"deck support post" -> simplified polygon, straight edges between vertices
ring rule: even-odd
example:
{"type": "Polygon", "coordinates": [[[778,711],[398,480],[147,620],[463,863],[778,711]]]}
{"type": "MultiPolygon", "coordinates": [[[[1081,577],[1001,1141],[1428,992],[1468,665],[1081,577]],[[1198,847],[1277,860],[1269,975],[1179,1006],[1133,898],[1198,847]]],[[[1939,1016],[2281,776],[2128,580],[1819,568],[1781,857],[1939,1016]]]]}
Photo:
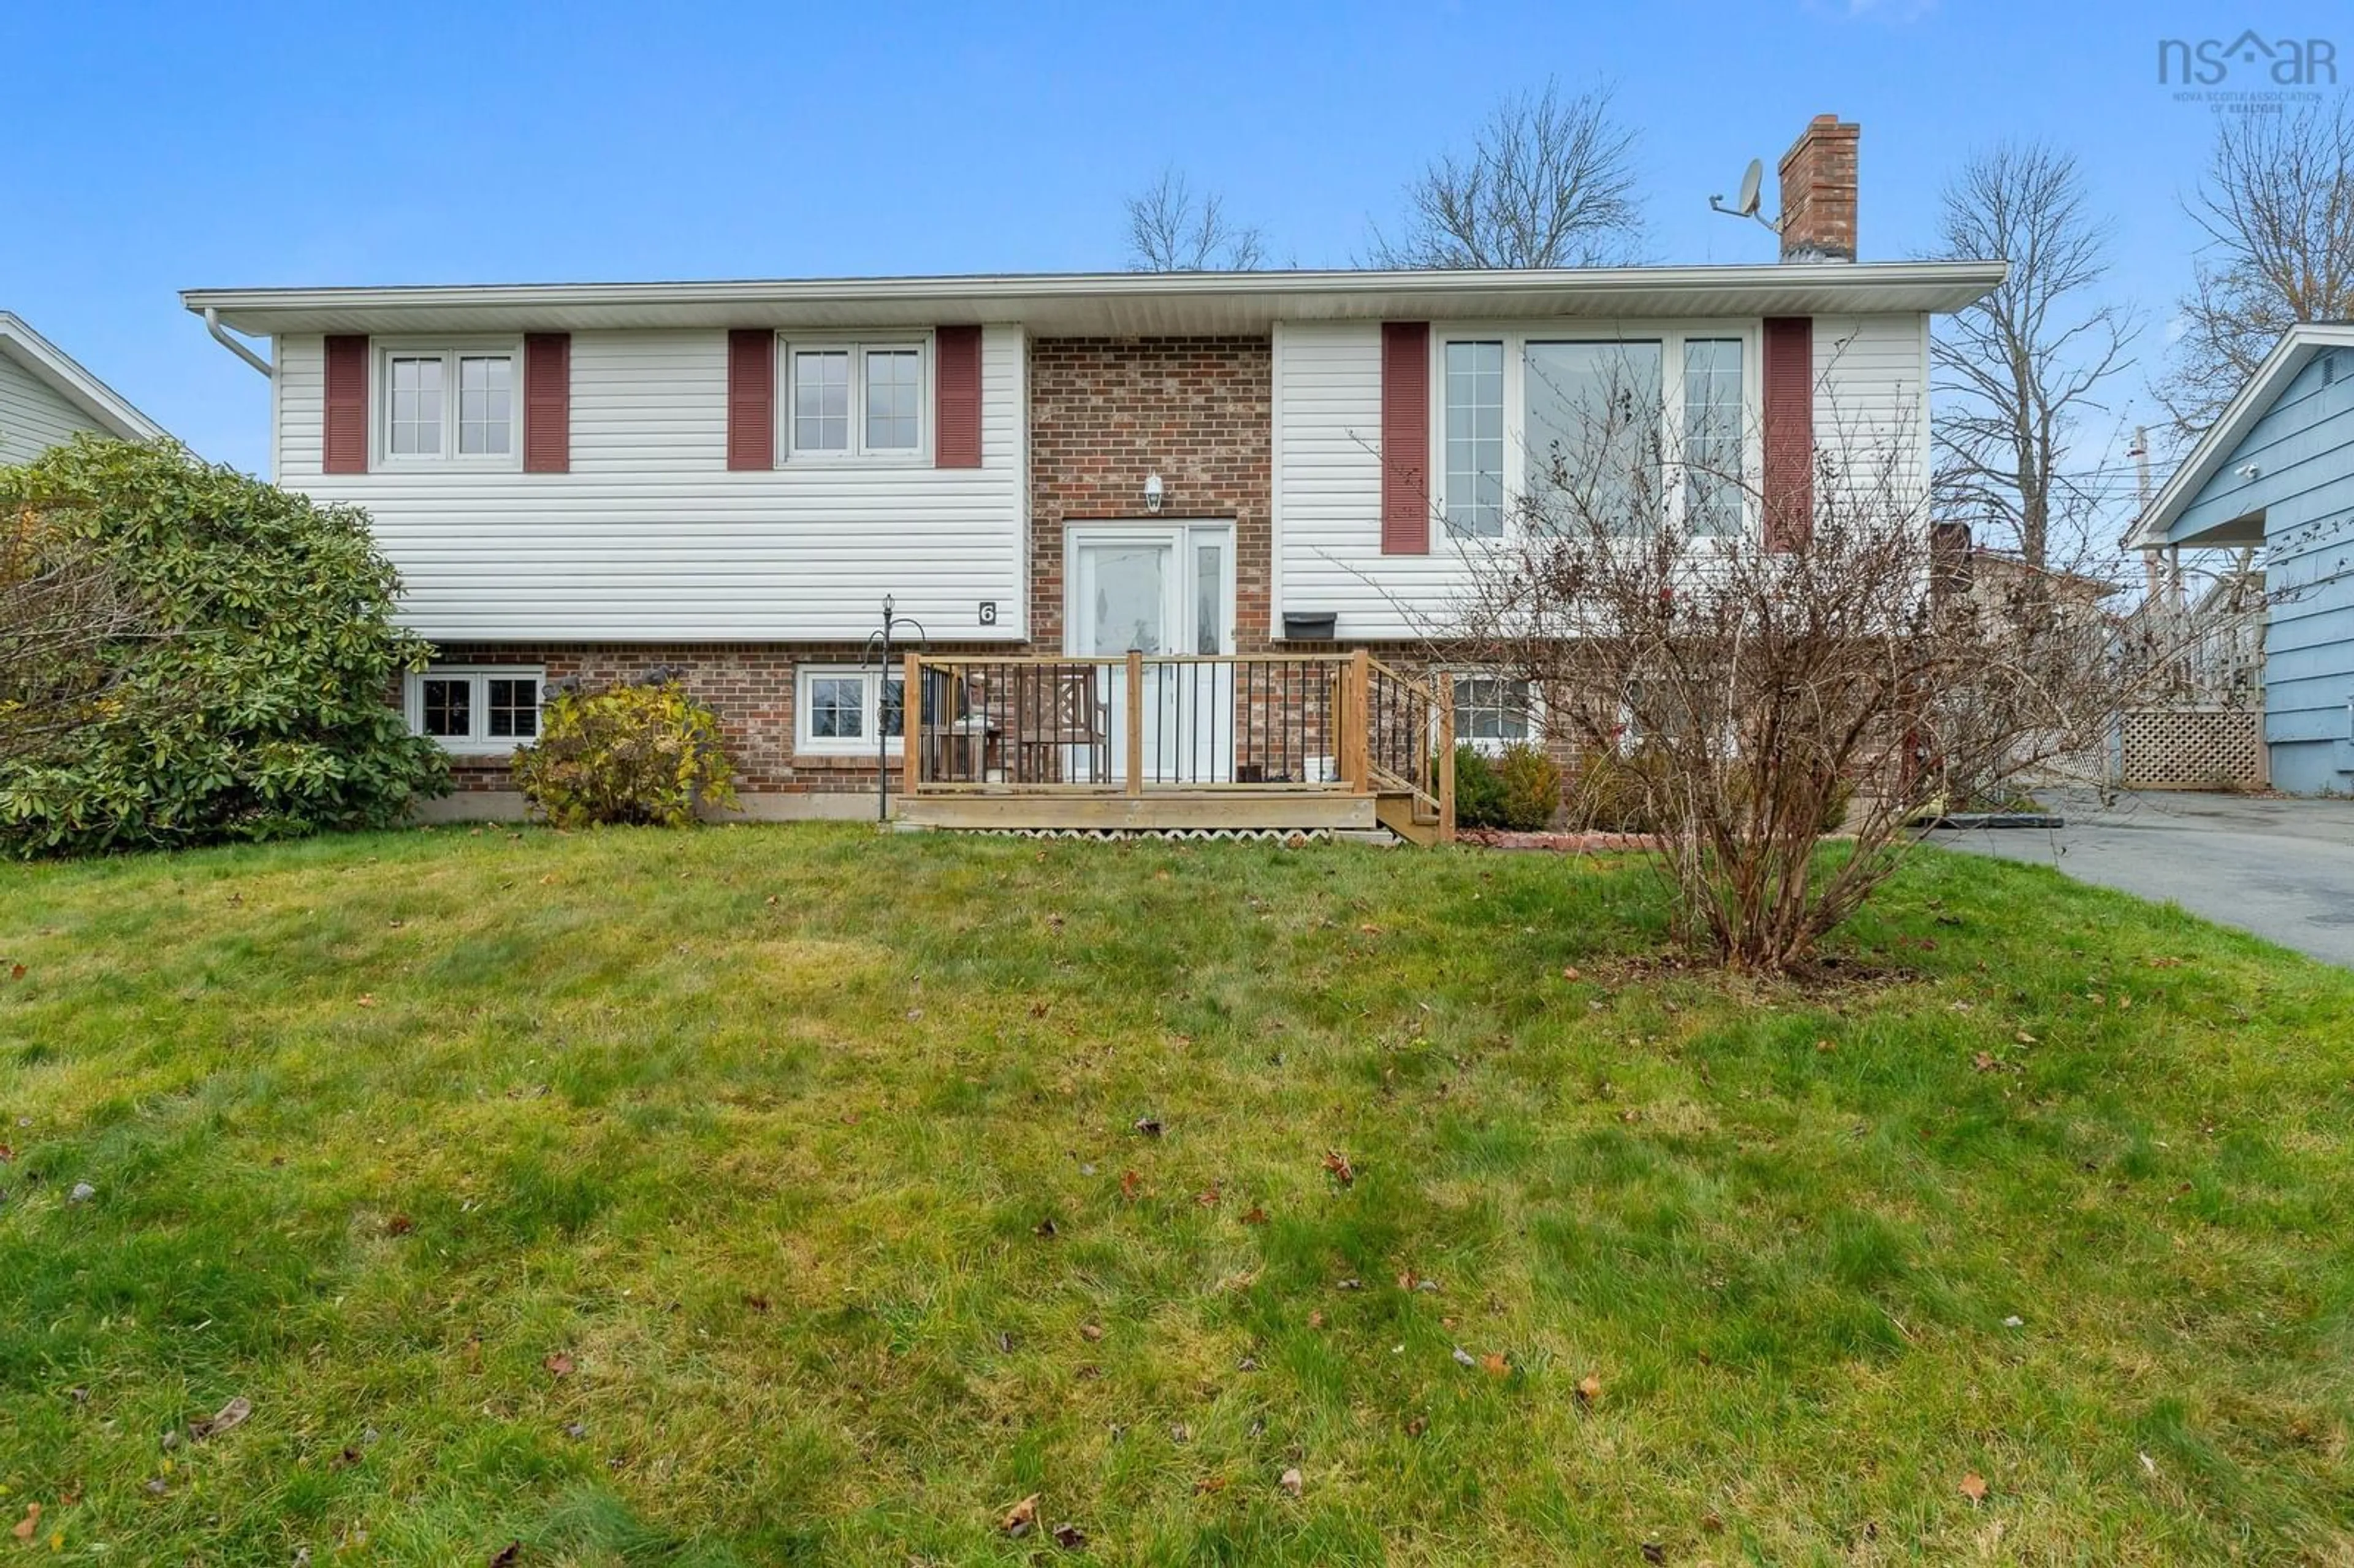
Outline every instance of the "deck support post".
{"type": "Polygon", "coordinates": [[[1126,791],[1130,797],[1143,794],[1143,686],[1142,656],[1140,651],[1131,648],[1127,653],[1125,670],[1127,715],[1127,728],[1125,739],[1126,791]]]}
{"type": "Polygon", "coordinates": [[[1451,680],[1442,673],[1434,679],[1439,715],[1437,753],[1433,764],[1437,772],[1436,793],[1438,802],[1438,826],[1439,842],[1446,845],[1456,842],[1456,725],[1451,680]]]}
{"type": "Polygon", "coordinates": [[[1373,719],[1371,698],[1371,658],[1369,651],[1360,647],[1352,652],[1349,667],[1349,710],[1352,716],[1348,740],[1346,776],[1354,793],[1361,795],[1372,794],[1370,732],[1373,719]]]}
{"type": "Polygon", "coordinates": [[[903,695],[903,800],[917,793],[920,781],[920,738],[923,723],[923,694],[921,660],[918,654],[911,652],[905,657],[903,695]]]}

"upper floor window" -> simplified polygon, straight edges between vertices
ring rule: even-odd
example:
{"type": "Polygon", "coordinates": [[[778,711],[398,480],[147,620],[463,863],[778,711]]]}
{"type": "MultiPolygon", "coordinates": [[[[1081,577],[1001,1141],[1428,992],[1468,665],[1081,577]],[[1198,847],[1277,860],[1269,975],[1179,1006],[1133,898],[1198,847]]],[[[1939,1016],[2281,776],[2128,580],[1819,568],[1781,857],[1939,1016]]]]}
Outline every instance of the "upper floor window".
{"type": "Polygon", "coordinates": [[[411,732],[432,738],[452,752],[494,755],[506,753],[536,738],[545,672],[538,667],[506,665],[472,667],[439,665],[406,677],[405,705],[411,732]]]}
{"type": "Polygon", "coordinates": [[[925,449],[926,355],[921,344],[830,343],[793,343],[787,352],[786,435],[790,457],[917,457],[925,449]]]}
{"type": "Polygon", "coordinates": [[[1637,535],[1669,520],[1703,537],[1741,533],[1752,447],[1746,338],[1662,331],[1655,334],[1583,338],[1556,331],[1479,334],[1442,341],[1439,362],[1441,498],[1448,535],[1458,539],[1501,538],[1515,507],[1527,503],[1532,519],[1637,535]]]}
{"type": "Polygon", "coordinates": [[[397,461],[511,459],[515,451],[514,408],[515,353],[510,348],[388,348],[382,357],[382,453],[397,461]]]}

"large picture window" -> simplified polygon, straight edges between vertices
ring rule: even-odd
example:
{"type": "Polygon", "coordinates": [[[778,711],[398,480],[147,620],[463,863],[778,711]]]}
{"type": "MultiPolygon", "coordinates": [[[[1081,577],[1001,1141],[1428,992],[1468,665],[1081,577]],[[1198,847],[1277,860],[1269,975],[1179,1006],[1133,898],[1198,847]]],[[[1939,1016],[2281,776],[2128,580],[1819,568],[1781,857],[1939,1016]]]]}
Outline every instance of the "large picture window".
{"type": "Polygon", "coordinates": [[[1513,530],[1515,513],[1574,523],[1591,521],[1613,533],[1632,535],[1654,527],[1663,518],[1702,536],[1736,536],[1747,526],[1747,481],[1755,467],[1750,336],[1720,326],[1706,334],[1669,329],[1587,336],[1557,327],[1548,330],[1468,330],[1440,341],[1435,371],[1438,398],[1435,440],[1442,515],[1451,539],[1500,539],[1513,530]]]}
{"type": "Polygon", "coordinates": [[[1537,733],[1532,720],[1534,704],[1531,683],[1492,674],[1463,673],[1451,677],[1457,743],[1493,753],[1513,744],[1531,741],[1537,733]]]}

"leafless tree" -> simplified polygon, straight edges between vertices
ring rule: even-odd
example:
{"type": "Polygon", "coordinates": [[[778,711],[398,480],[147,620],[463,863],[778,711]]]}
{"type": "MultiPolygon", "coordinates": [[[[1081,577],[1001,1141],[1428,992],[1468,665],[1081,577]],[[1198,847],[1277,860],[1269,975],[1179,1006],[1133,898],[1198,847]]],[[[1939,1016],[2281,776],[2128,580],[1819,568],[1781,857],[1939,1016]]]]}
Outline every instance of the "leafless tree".
{"type": "Polygon", "coordinates": [[[2125,307],[2096,299],[2107,266],[2110,225],[2088,210],[2082,172],[2072,155],[2031,143],[2000,144],[1972,154],[1942,192],[1938,253],[1953,260],[2000,259],[2011,266],[2004,284],[1944,321],[1933,339],[1936,486],[1940,517],[1970,523],[1981,539],[2008,540],[2026,563],[2041,569],[2052,559],[2055,528],[2073,541],[2090,538],[2105,493],[2072,459],[2084,414],[2100,409],[2103,385],[2127,367],[2137,326],[2125,307]]]}
{"type": "Polygon", "coordinates": [[[63,731],[80,724],[111,697],[124,673],[121,652],[157,634],[153,620],[97,553],[83,546],[50,515],[27,507],[0,520],[0,760],[25,756],[63,731]]]}
{"type": "Polygon", "coordinates": [[[2291,323],[2354,318],[2354,108],[2342,97],[2285,115],[2231,114],[2221,116],[2207,171],[2186,207],[2210,240],[2197,262],[2194,285],[2178,306],[2181,330],[2168,374],[2157,389],[2183,440],[2201,434],[2291,323]]]}
{"type": "Polygon", "coordinates": [[[1655,361],[1613,385],[1549,391],[1531,425],[1557,432],[1503,538],[1463,545],[1469,585],[1434,656],[1532,683],[1549,734],[1577,747],[1585,788],[1604,780],[1652,833],[1679,934],[1727,965],[1768,972],[1806,968],[1823,937],[1854,914],[1902,861],[1917,822],[2050,763],[2094,750],[2133,693],[2166,677],[2166,662],[2135,626],[2090,599],[1975,583],[1956,533],[1933,526],[1908,442],[1873,440],[1861,424],[1823,441],[1803,485],[1780,476],[1771,494],[1738,453],[1761,450],[1755,430],[1730,442],[1714,431],[1670,441],[1655,361]],[[1818,840],[1844,813],[1845,849],[1822,852],[1818,840]]]}
{"type": "Polygon", "coordinates": [[[1256,270],[1264,260],[1264,239],[1257,228],[1235,224],[1226,217],[1222,198],[1215,193],[1193,191],[1182,172],[1165,168],[1153,185],[1126,200],[1130,270],[1154,272],[1256,270]]]}
{"type": "Polygon", "coordinates": [[[1375,229],[1370,254],[1374,266],[1396,269],[1535,269],[1627,264],[1638,260],[1645,227],[1638,188],[1638,135],[1614,119],[1612,94],[1603,87],[1568,98],[1550,80],[1541,92],[1508,98],[1482,126],[1469,154],[1440,156],[1406,186],[1401,228],[1394,240],[1375,229]]]}

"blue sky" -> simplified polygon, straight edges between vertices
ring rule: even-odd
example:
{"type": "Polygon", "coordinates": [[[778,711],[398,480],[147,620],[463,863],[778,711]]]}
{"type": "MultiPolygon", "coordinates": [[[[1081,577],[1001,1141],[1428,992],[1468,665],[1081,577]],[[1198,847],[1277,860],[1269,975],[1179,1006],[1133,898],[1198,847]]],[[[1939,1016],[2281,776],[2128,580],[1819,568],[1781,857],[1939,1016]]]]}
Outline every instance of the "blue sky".
{"type": "MultiPolygon", "coordinates": [[[[1729,5],[1036,5],[613,4],[351,6],[313,4],[218,9],[96,4],[0,5],[0,53],[19,89],[0,141],[0,307],[15,310],[207,456],[258,469],[266,461],[267,387],[177,307],[182,286],[555,281],[1107,269],[1121,264],[1120,198],[1173,163],[1265,230],[1277,263],[1349,265],[1425,159],[1467,139],[1499,97],[1557,76],[1568,86],[1615,81],[1622,115],[1638,129],[1657,260],[1768,260],[1772,236],[1706,209],[1753,155],[1774,161],[1809,115],[1828,111],[1861,122],[1861,247],[1867,258],[1902,258],[1930,244],[1937,185],[1969,148],[2006,135],[2041,137],[2077,153],[2117,227],[2115,291],[2149,308],[2153,358],[2198,238],[2178,205],[2203,157],[2213,112],[2158,84],[2157,40],[2237,34],[2342,37],[2354,86],[2354,26],[2341,6],[1767,0],[1729,5]]],[[[2121,393],[2148,410],[2137,372],[2121,393]]]]}

